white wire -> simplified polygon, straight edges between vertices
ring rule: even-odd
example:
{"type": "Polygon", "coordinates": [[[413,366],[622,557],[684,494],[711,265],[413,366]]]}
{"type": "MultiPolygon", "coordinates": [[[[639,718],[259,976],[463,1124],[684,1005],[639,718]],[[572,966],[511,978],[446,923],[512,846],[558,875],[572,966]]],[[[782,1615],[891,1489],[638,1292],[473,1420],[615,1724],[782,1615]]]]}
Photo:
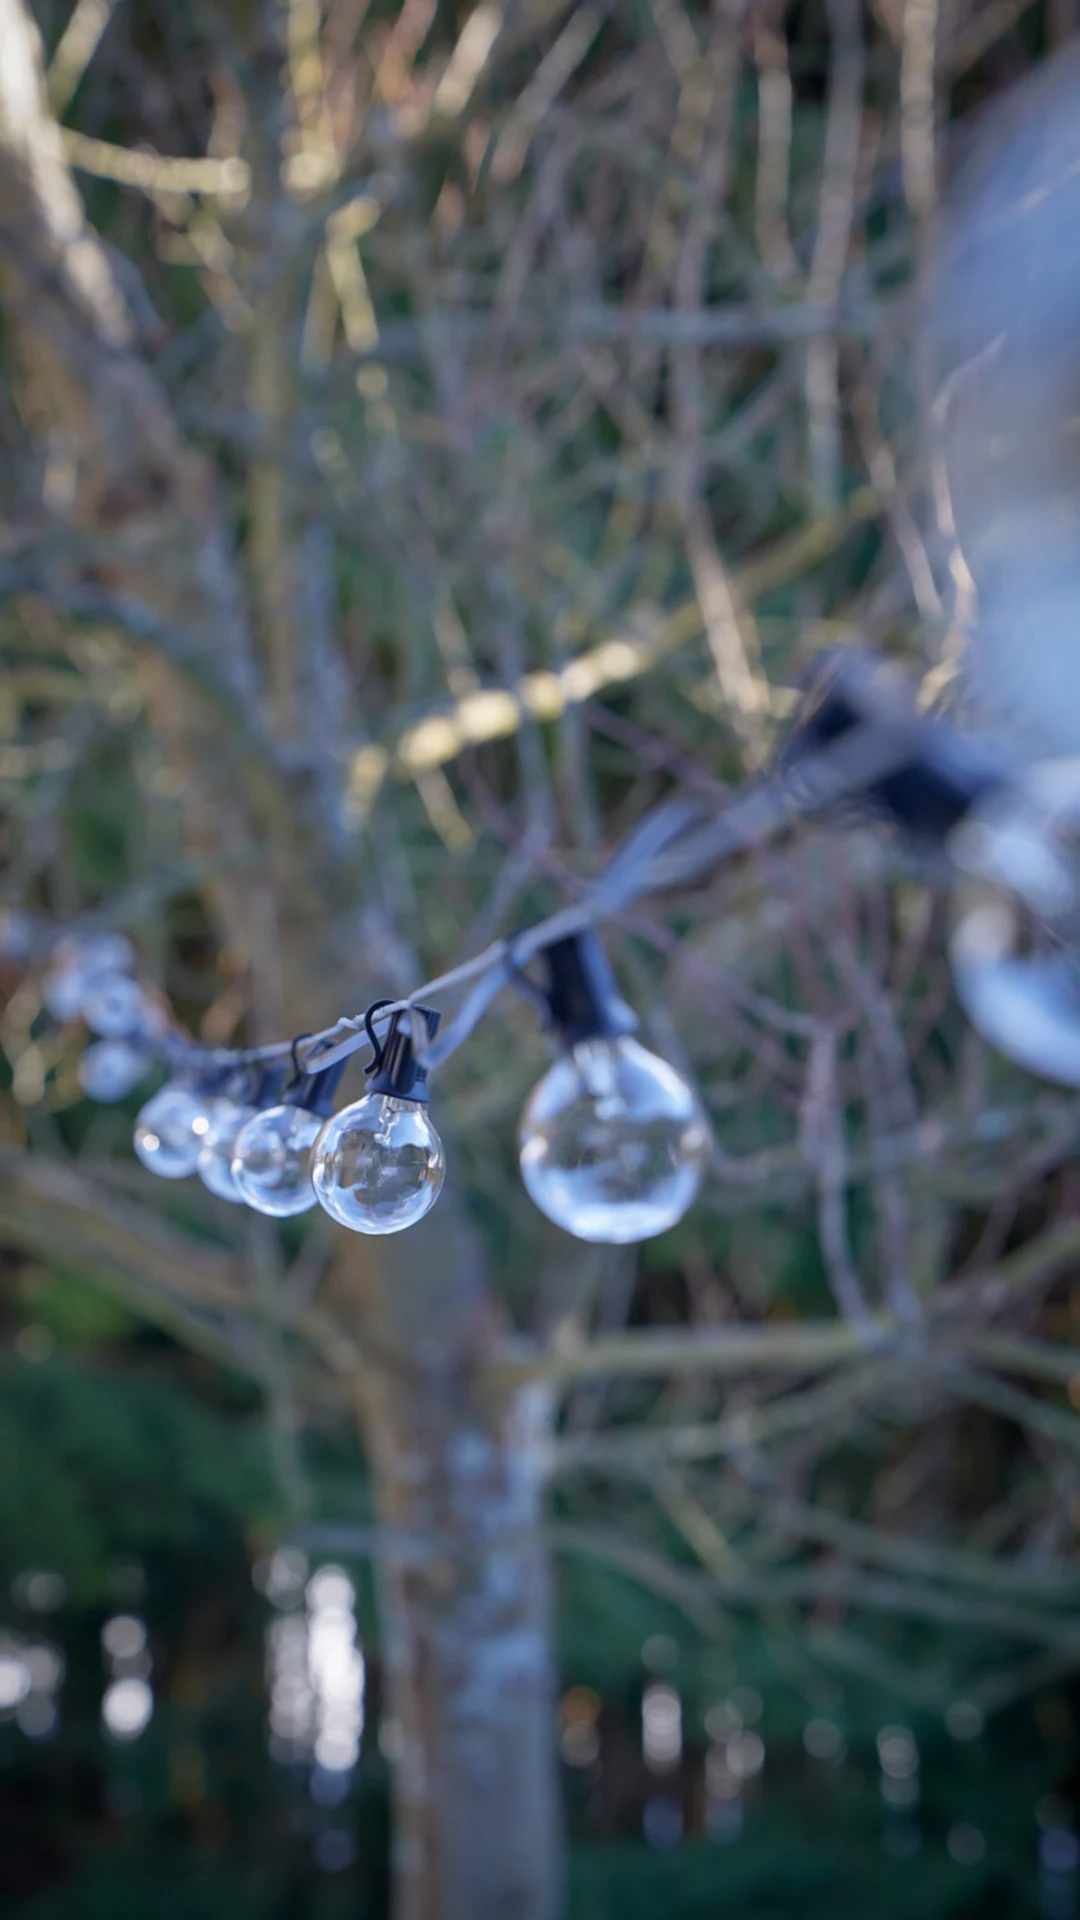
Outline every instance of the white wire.
{"type": "MultiPolygon", "coordinates": [[[[798,821],[863,791],[912,758],[910,726],[870,723],[853,727],[827,747],[798,759],[797,782],[786,775],[763,777],[738,793],[719,812],[680,797],[656,807],[621,844],[595,883],[581,897],[530,928],[492,943],[485,950],[426,982],[406,998],[385,1004],[372,1019],[381,1030],[395,1017],[469,985],[475,989],[433,1042],[414,1023],[413,1046],[428,1068],[439,1066],[467,1039],[504,986],[547,946],[619,914],[640,897],[691,881],[718,862],[762,844],[798,821]]],[[[208,1049],[176,1035],[160,1049],[176,1071],[216,1073],[293,1057],[303,1072],[320,1071],[342,1061],[368,1042],[364,1014],[342,1016],[330,1027],[301,1039],[241,1050],[208,1049]]]]}

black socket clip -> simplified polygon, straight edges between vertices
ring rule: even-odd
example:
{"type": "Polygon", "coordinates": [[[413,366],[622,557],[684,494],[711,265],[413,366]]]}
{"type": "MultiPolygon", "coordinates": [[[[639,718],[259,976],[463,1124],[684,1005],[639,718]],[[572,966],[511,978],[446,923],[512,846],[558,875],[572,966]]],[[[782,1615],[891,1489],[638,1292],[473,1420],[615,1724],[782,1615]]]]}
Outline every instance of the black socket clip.
{"type": "Polygon", "coordinates": [[[554,941],[535,956],[540,975],[538,980],[519,971],[517,981],[541,1009],[549,1026],[556,1032],[566,1050],[593,1039],[614,1039],[636,1030],[637,1017],[621,997],[606,952],[593,929],[587,928],[554,941]]]}
{"type": "MultiPolygon", "coordinates": [[[[336,1061],[320,1070],[317,1065],[318,1053],[313,1053],[301,1067],[298,1056],[298,1049],[304,1036],[300,1036],[292,1045],[294,1076],[283,1095],[282,1104],[311,1112],[323,1118],[328,1118],[333,1113],[335,1097],[347,1064],[347,1058],[336,1061]]],[[[330,1047],[324,1044],[324,1051],[330,1051],[330,1047]]]]}
{"type": "Polygon", "coordinates": [[[870,780],[849,805],[884,817],[906,837],[924,847],[940,845],[975,803],[1004,783],[1007,770],[989,747],[965,734],[946,720],[921,714],[902,675],[872,650],[854,646],[832,649],[814,665],[790,735],[779,756],[778,769],[798,792],[801,763],[823,752],[853,729],[876,730],[896,736],[901,749],[894,770],[870,780]]]}
{"type": "Polygon", "coordinates": [[[365,1028],[373,1050],[373,1057],[364,1071],[370,1076],[369,1090],[426,1105],[429,1098],[426,1070],[416,1057],[413,1044],[411,1022],[424,1021],[428,1041],[434,1040],[442,1016],[434,1009],[419,1007],[397,1010],[392,1014],[386,1031],[381,1039],[376,1036],[373,1021],[379,1010],[395,1003],[386,999],[373,1003],[365,1015],[365,1028]]]}

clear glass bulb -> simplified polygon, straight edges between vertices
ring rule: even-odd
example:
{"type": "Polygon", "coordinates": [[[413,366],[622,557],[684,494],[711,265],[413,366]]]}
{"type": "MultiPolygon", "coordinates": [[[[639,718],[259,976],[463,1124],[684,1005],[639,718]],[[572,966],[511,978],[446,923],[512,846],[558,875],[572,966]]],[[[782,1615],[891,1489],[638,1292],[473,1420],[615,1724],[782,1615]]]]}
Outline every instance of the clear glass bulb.
{"type": "Polygon", "coordinates": [[[233,1176],[232,1163],[237,1136],[249,1121],[256,1117],[258,1110],[252,1105],[239,1105],[230,1099],[222,1097],[214,1100],[208,1110],[208,1125],[204,1133],[196,1167],[199,1178],[208,1189],[217,1196],[232,1203],[241,1204],[243,1197],[233,1176]]]}
{"type": "Polygon", "coordinates": [[[104,933],[70,936],[58,943],[43,988],[43,1003],[56,1020],[67,1021],[81,1017],[88,997],[126,972],[134,964],[135,956],[133,946],[124,936],[104,933]]]}
{"type": "Polygon", "coordinates": [[[347,1228],[370,1234],[392,1234],[414,1225],[431,1209],[441,1189],[446,1171],[443,1145],[422,1104],[393,1096],[371,1093],[333,1116],[320,1131],[312,1155],[311,1172],[316,1198],[328,1213],[347,1228]]]}
{"type": "Polygon", "coordinates": [[[88,1097],[99,1103],[109,1103],[125,1099],[146,1073],[148,1062],[144,1054],[124,1041],[104,1039],[93,1043],[84,1053],[78,1069],[79,1082],[88,1097]]]}
{"type": "Polygon", "coordinates": [[[138,1157],[149,1170],[165,1178],[181,1179],[195,1172],[204,1137],[209,1125],[206,1103],[192,1088],[171,1082],[153,1096],[138,1114],[134,1135],[134,1148],[138,1157]]]}
{"type": "Polygon", "coordinates": [[[42,1001],[47,1010],[57,1021],[66,1022],[80,1019],[85,998],[91,985],[91,979],[79,966],[63,963],[51,969],[43,982],[42,1001]]]}
{"type": "Polygon", "coordinates": [[[633,1243],[656,1236],[680,1220],[692,1204],[711,1151],[710,1126],[693,1088],[666,1062],[650,1053],[631,1037],[583,1042],[556,1062],[530,1095],[519,1124],[520,1161],[525,1187],[544,1215],[581,1240],[614,1244],[633,1243]]]}
{"type": "Polygon", "coordinates": [[[61,942],[57,951],[62,964],[77,964],[94,976],[127,972],[134,966],[136,956],[133,944],[126,936],[112,932],[90,932],[73,936],[61,942]]]}
{"type": "Polygon", "coordinates": [[[136,981],[124,975],[108,975],[92,982],[87,988],[82,1001],[82,1017],[91,1030],[106,1038],[123,1038],[139,1028],[143,1023],[144,1000],[142,990],[136,981]]]}
{"type": "Polygon", "coordinates": [[[294,1216],[315,1206],[316,1198],[311,1175],[311,1149],[324,1124],[324,1117],[305,1108],[281,1104],[260,1112],[242,1128],[235,1142],[231,1168],[232,1178],[244,1201],[259,1212],[276,1217],[294,1216]]]}

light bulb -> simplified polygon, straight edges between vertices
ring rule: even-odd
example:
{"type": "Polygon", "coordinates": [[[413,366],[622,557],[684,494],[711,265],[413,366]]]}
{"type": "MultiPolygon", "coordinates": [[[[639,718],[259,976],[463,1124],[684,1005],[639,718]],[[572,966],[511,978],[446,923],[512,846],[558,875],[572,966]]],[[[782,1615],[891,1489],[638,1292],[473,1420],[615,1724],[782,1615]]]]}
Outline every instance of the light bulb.
{"type": "Polygon", "coordinates": [[[90,978],[78,965],[63,963],[50,970],[43,983],[42,1000],[47,1010],[58,1022],[76,1021],[81,1016],[83,1004],[90,986],[90,978]]]}
{"type": "Polygon", "coordinates": [[[134,966],[136,956],[133,944],[126,936],[113,932],[89,932],[73,936],[61,942],[57,952],[63,964],[77,963],[94,976],[128,972],[134,966]]]}
{"type": "Polygon", "coordinates": [[[520,1163],[525,1186],[536,1205],[550,1219],[580,1240],[616,1244],[632,1243],[657,1236],[680,1220],[693,1202],[711,1150],[710,1126],[694,1091],[670,1065],[626,1036],[585,1040],[558,1059],[530,1095],[520,1122],[520,1163]]]}
{"type": "Polygon", "coordinates": [[[441,1189],[446,1169],[442,1143],[422,1104],[387,1093],[372,1092],[329,1119],[319,1134],[312,1154],[311,1175],[317,1200],[336,1221],[356,1231],[379,1235],[397,1232],[416,1224],[431,1208],[441,1189]]]}
{"type": "Polygon", "coordinates": [[[231,1166],[232,1178],[243,1200],[257,1211],[276,1217],[286,1217],[306,1211],[317,1203],[311,1176],[311,1149],[324,1124],[324,1116],[303,1107],[282,1104],[264,1110],[248,1121],[236,1137],[231,1166]]]}
{"type": "Polygon", "coordinates": [[[204,1185],[217,1196],[232,1203],[241,1204],[243,1197],[233,1176],[232,1167],[233,1154],[238,1134],[249,1121],[257,1116],[258,1109],[251,1105],[239,1105],[232,1100],[223,1097],[213,1100],[208,1111],[208,1125],[204,1133],[195,1171],[204,1185]]]}
{"type": "Polygon", "coordinates": [[[147,1070],[148,1063],[145,1054],[121,1040],[105,1040],[96,1041],[84,1053],[78,1069],[79,1082],[88,1097],[99,1103],[110,1103],[124,1099],[142,1079],[147,1070]]]}
{"type": "Polygon", "coordinates": [[[109,975],[93,981],[87,988],[82,1001],[82,1016],[90,1030],[106,1038],[124,1038],[141,1027],[143,1019],[144,999],[142,990],[137,981],[123,975],[109,975]]]}
{"type": "Polygon", "coordinates": [[[168,1179],[181,1179],[195,1172],[203,1140],[209,1124],[205,1100],[193,1089],[178,1083],[170,1083],[153,1096],[138,1114],[134,1135],[135,1152],[144,1165],[153,1172],[168,1179]]]}
{"type": "Polygon", "coordinates": [[[66,1022],[81,1017],[87,998],[118,975],[122,976],[135,962],[134,948],[125,936],[105,933],[68,936],[55,947],[51,965],[43,986],[43,1003],[55,1019],[66,1022]]]}

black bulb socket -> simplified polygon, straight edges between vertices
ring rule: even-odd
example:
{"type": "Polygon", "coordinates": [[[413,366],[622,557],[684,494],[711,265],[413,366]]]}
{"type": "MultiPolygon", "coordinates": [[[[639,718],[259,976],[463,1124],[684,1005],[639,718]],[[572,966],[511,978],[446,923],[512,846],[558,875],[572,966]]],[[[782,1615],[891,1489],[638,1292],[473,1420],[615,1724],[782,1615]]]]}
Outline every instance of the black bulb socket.
{"type": "Polygon", "coordinates": [[[387,1031],[381,1039],[376,1039],[371,1019],[380,1006],[393,1003],[381,1002],[369,1010],[366,1022],[369,1037],[375,1050],[375,1056],[366,1069],[370,1078],[369,1091],[388,1095],[422,1105],[428,1104],[429,1097],[426,1070],[417,1059],[414,1051],[410,1022],[424,1020],[428,1042],[434,1039],[441,1021],[441,1014],[434,1009],[419,1007],[397,1011],[391,1016],[387,1031]]]}
{"type": "Polygon", "coordinates": [[[868,781],[860,796],[850,801],[882,816],[911,841],[922,848],[941,845],[967,812],[978,802],[1004,784],[1007,771],[999,756],[987,744],[964,734],[946,720],[921,716],[903,677],[867,648],[836,650],[819,662],[791,735],[780,756],[780,768],[797,778],[801,760],[823,752],[853,729],[880,727],[891,731],[906,747],[893,771],[868,781]]]}
{"type": "Polygon", "coordinates": [[[334,1111],[335,1098],[347,1063],[343,1058],[320,1071],[309,1061],[307,1071],[300,1072],[284,1094],[282,1104],[311,1112],[323,1118],[328,1118],[334,1111]]]}
{"type": "Polygon", "coordinates": [[[540,988],[550,1023],[566,1050],[593,1039],[615,1039],[636,1030],[637,1018],[620,995],[608,957],[596,933],[590,928],[556,941],[541,950],[538,959],[542,972],[540,988]]]}

